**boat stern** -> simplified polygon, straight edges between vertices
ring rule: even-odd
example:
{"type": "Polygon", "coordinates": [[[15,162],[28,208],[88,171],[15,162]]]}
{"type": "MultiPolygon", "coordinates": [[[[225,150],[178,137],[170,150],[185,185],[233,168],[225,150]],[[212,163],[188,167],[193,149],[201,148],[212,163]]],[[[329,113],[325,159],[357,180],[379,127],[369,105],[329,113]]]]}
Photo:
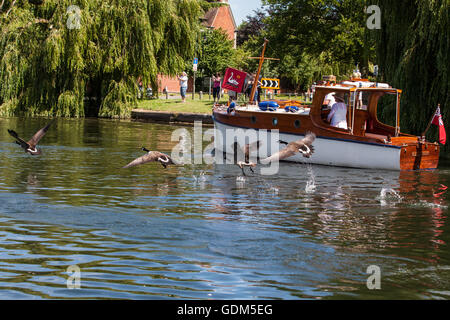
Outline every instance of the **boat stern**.
{"type": "Polygon", "coordinates": [[[414,143],[406,143],[402,145],[400,159],[400,170],[425,170],[436,169],[439,161],[440,147],[438,143],[424,142],[418,142],[414,143]]]}

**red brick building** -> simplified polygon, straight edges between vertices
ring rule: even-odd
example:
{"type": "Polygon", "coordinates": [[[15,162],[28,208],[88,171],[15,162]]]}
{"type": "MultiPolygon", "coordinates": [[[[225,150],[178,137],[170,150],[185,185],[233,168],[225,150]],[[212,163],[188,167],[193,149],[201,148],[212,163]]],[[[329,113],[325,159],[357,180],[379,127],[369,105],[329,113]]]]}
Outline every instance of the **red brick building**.
{"type": "MultiPolygon", "coordinates": [[[[202,25],[209,28],[221,29],[227,33],[229,39],[234,41],[235,46],[236,48],[236,40],[237,26],[231,9],[228,3],[228,0],[207,0],[210,2],[221,2],[227,4],[217,8],[212,9],[207,12],[202,20],[202,25]]],[[[161,75],[158,76],[159,91],[162,92],[166,86],[169,92],[179,92],[179,83],[176,77],[172,77],[161,75]]],[[[192,91],[192,79],[189,79],[189,84],[188,91],[192,91]]]]}
{"type": "Polygon", "coordinates": [[[220,2],[225,3],[228,5],[215,8],[211,9],[206,13],[202,24],[207,27],[211,27],[215,29],[222,29],[227,34],[229,39],[234,41],[235,46],[236,48],[236,39],[237,27],[231,8],[228,4],[228,0],[211,0],[208,2],[220,2]]]}

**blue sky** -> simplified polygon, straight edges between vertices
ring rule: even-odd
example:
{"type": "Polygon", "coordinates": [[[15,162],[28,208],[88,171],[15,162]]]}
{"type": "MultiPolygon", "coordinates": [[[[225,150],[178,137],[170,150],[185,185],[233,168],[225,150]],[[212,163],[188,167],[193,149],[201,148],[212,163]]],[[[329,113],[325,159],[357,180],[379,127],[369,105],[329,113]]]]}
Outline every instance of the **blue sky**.
{"type": "Polygon", "coordinates": [[[247,15],[253,15],[253,11],[261,7],[263,5],[262,4],[261,0],[229,0],[229,3],[231,7],[234,17],[238,26],[245,20],[247,15]]]}

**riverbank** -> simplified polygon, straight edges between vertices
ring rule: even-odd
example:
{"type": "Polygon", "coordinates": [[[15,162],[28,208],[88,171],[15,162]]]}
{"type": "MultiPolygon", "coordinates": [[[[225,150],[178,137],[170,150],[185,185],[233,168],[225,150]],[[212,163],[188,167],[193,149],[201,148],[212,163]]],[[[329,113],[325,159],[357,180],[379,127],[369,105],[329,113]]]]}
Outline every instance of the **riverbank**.
{"type": "Polygon", "coordinates": [[[197,121],[201,121],[203,125],[204,124],[213,126],[213,122],[211,113],[207,114],[199,113],[177,112],[165,111],[156,111],[140,109],[135,109],[131,111],[131,118],[135,120],[149,122],[156,122],[182,124],[192,124],[197,121]]]}
{"type": "MultiPolygon", "coordinates": [[[[192,98],[188,96],[185,103],[181,102],[181,98],[160,99],[144,100],[140,100],[136,108],[131,111],[131,118],[135,120],[149,122],[176,123],[187,124],[191,124],[196,121],[200,121],[204,124],[209,125],[213,125],[212,114],[213,101],[206,98],[201,100],[200,99],[192,100],[192,98]]],[[[220,102],[225,103],[228,101],[224,98],[220,102]]]]}
{"type": "MultiPolygon", "coordinates": [[[[181,102],[181,97],[176,95],[170,95],[167,99],[163,98],[146,100],[139,100],[136,108],[131,111],[131,118],[135,120],[150,122],[177,123],[192,123],[195,121],[201,121],[205,124],[209,125],[213,125],[212,116],[213,100],[206,95],[205,94],[201,100],[198,95],[194,101],[191,94],[187,94],[185,103],[181,102]]],[[[228,102],[228,95],[224,95],[219,102],[225,104],[228,102]]],[[[277,96],[278,99],[283,98],[288,99],[288,96],[277,96]]]]}

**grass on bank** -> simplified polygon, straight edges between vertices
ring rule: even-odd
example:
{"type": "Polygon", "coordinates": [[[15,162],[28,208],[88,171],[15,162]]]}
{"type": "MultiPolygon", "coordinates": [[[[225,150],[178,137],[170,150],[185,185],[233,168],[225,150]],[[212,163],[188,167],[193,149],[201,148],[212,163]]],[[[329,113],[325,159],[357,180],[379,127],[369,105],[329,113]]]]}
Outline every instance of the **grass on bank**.
{"type": "MultiPolygon", "coordinates": [[[[161,97],[157,99],[148,99],[138,100],[138,105],[137,103],[136,109],[155,111],[178,112],[194,113],[198,113],[209,114],[212,112],[213,103],[212,96],[209,100],[208,95],[204,95],[201,101],[198,94],[193,101],[192,94],[188,94],[186,98],[186,103],[183,103],[180,98],[176,98],[172,97],[168,99],[161,97]]],[[[225,94],[220,100],[220,103],[226,104],[228,101],[228,95],[225,94]]],[[[282,99],[286,100],[290,98],[288,96],[281,95],[276,97],[276,99],[282,99]]],[[[299,96],[290,96],[292,100],[304,100],[299,96]]]]}
{"type": "MultiPolygon", "coordinates": [[[[213,105],[213,100],[208,100],[208,98],[200,100],[199,97],[192,101],[192,97],[186,97],[186,103],[184,103],[179,99],[165,99],[165,98],[146,100],[139,100],[136,109],[139,109],[155,111],[180,112],[192,113],[196,113],[211,114],[213,105]]],[[[222,104],[228,101],[225,99],[221,99],[222,104]]]]}

